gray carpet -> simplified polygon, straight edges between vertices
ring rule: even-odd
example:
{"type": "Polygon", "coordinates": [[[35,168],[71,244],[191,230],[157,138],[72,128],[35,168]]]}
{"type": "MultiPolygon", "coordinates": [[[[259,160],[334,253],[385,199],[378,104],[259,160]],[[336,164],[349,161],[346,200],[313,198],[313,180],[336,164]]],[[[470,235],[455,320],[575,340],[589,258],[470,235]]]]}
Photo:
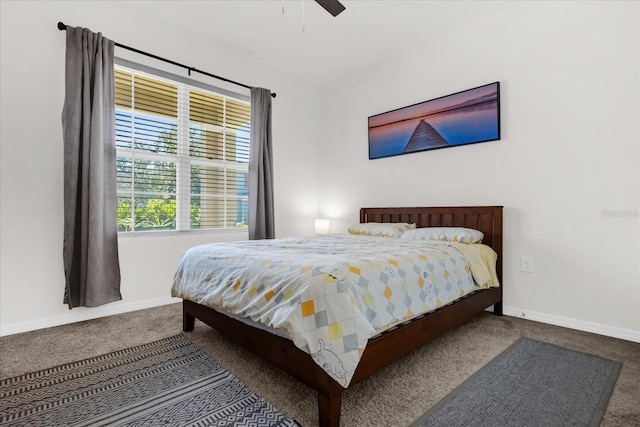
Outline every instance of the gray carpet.
{"type": "Polygon", "coordinates": [[[521,427],[598,426],[603,415],[621,367],[621,363],[533,340],[522,338],[515,343],[468,379],[414,423],[410,427],[479,427],[508,426],[521,427]]]}
{"type": "MultiPolygon", "coordinates": [[[[423,346],[364,381],[350,387],[342,395],[341,422],[345,427],[407,427],[464,381],[523,336],[571,349],[622,362],[622,367],[600,427],[621,427],[640,426],[640,344],[632,342],[507,316],[499,317],[484,312],[468,323],[423,346]]],[[[154,341],[181,333],[182,324],[181,303],[20,334],[0,337],[0,377],[10,377],[154,341]]],[[[285,415],[306,427],[318,426],[316,393],[298,381],[237,345],[205,324],[196,321],[195,330],[185,335],[221,365],[285,415]]]]}
{"type": "Polygon", "coordinates": [[[176,427],[183,426],[229,426],[294,427],[298,424],[288,419],[181,335],[139,346],[0,381],[0,426],[150,426],[159,425],[176,427]]]}

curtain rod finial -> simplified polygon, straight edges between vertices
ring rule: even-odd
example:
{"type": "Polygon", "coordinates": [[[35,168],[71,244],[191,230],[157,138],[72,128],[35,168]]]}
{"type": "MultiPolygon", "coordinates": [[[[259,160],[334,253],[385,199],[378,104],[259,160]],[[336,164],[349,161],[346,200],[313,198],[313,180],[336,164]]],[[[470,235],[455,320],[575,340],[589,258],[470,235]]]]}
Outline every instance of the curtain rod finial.
{"type": "Polygon", "coordinates": [[[62,22],[58,22],[57,26],[60,31],[66,30],[66,25],[63,23],[62,22]]]}

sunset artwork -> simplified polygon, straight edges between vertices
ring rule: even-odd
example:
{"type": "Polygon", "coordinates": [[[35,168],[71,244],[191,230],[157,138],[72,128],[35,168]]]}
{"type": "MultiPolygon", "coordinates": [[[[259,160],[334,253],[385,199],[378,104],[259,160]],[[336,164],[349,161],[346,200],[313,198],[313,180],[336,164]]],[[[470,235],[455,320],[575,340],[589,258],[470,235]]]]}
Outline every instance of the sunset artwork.
{"type": "Polygon", "coordinates": [[[369,117],[368,121],[369,137],[369,158],[374,159],[422,151],[496,140],[500,140],[500,94],[499,81],[486,85],[416,104],[369,117]]]}

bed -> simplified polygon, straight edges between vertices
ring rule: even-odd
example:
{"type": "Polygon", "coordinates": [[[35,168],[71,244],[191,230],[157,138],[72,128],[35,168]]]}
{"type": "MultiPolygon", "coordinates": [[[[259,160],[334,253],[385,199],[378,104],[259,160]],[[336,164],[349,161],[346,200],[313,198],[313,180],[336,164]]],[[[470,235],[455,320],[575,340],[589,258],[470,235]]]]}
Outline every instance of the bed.
{"type": "MultiPolygon", "coordinates": [[[[343,381],[342,369],[337,375],[317,360],[310,350],[304,351],[296,345],[291,337],[263,327],[204,303],[199,298],[173,293],[183,298],[183,331],[193,331],[195,319],[199,319],[266,360],[274,364],[317,391],[318,395],[319,426],[339,426],[341,402],[341,394],[347,386],[361,381],[430,340],[464,323],[492,305],[494,314],[502,316],[502,206],[479,206],[474,207],[396,207],[364,208],[360,209],[360,223],[415,223],[418,228],[429,227],[465,227],[481,231],[484,235],[482,243],[492,248],[496,255],[495,272],[499,286],[472,290],[457,298],[423,314],[418,313],[409,320],[398,322],[383,331],[375,331],[359,349],[357,362],[349,373],[348,381],[343,381]]],[[[215,276],[216,272],[209,272],[207,278],[215,276]]],[[[328,272],[327,277],[337,276],[328,272]]],[[[324,347],[324,340],[317,340],[324,347]]]]}

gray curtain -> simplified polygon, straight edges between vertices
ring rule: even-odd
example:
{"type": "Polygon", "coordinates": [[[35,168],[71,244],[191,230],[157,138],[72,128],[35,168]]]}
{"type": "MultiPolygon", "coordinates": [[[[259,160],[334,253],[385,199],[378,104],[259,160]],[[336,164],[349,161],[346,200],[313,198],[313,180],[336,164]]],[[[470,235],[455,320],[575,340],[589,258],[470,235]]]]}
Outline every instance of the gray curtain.
{"type": "Polygon", "coordinates": [[[117,203],[116,182],[114,80],[114,42],[83,28],[67,27],[66,37],[65,97],[62,117],[64,148],[64,232],[63,259],[66,282],[64,300],[70,309],[79,306],[94,307],[122,299],[120,292],[120,272],[118,254],[116,210],[117,203]]]}
{"type": "Polygon", "coordinates": [[[249,239],[271,239],[275,237],[274,222],[273,191],[272,146],[271,117],[271,102],[272,98],[270,90],[259,88],[251,88],[251,122],[250,145],[249,180],[249,239]]]}

